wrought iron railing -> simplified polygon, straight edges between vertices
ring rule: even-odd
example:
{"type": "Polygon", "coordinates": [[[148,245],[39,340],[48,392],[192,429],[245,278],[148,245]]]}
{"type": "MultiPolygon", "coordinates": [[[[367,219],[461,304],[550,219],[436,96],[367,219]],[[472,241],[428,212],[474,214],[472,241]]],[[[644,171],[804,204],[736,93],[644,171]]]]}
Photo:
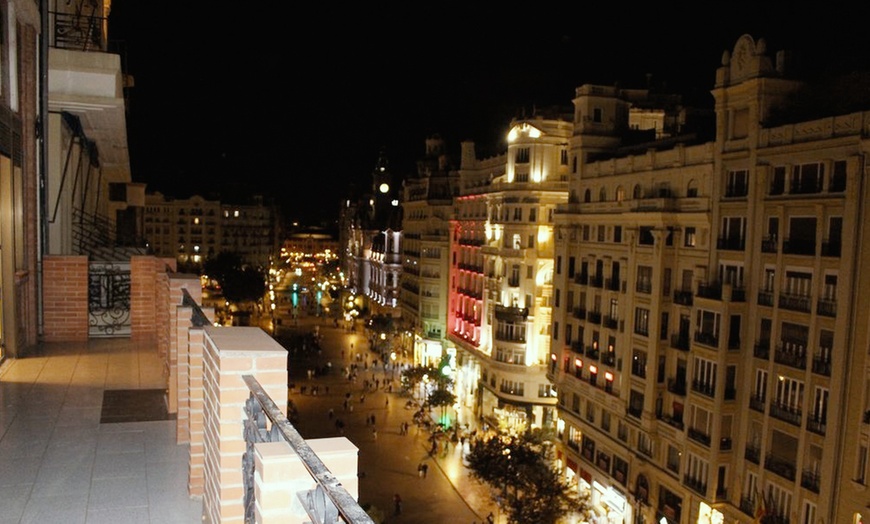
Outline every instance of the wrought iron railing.
{"type": "Polygon", "coordinates": [[[375,524],[373,520],[323,463],[253,376],[247,375],[242,376],[250,391],[250,396],[244,407],[248,418],[245,425],[245,435],[247,450],[243,456],[243,463],[245,494],[245,522],[253,522],[254,508],[254,444],[260,442],[272,442],[282,438],[290,444],[316,483],[315,488],[297,494],[313,524],[336,524],[342,522],[350,524],[375,524]],[[266,430],[266,418],[271,421],[271,428],[266,430]]]}

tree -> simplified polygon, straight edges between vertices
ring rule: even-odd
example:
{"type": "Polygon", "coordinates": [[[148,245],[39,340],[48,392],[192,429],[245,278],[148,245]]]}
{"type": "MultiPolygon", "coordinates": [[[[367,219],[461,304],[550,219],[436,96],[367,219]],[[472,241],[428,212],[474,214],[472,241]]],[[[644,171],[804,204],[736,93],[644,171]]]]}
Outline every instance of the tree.
{"type": "Polygon", "coordinates": [[[455,404],[456,402],[456,395],[444,387],[440,387],[440,382],[438,387],[428,395],[428,402],[430,406],[441,409],[441,420],[444,419],[446,408],[455,404]]]}
{"type": "Polygon", "coordinates": [[[553,467],[551,457],[552,453],[551,444],[530,433],[519,436],[501,435],[473,441],[467,458],[472,477],[493,487],[496,494],[494,498],[501,501],[510,523],[534,522],[541,524],[554,524],[571,512],[585,513],[588,509],[588,497],[580,497],[574,487],[553,467]]]}
{"type": "Polygon", "coordinates": [[[207,259],[204,265],[204,272],[220,283],[224,296],[227,300],[235,303],[258,300],[264,296],[266,288],[265,277],[262,273],[253,268],[244,265],[240,255],[233,252],[222,252],[212,258],[207,259]]]}

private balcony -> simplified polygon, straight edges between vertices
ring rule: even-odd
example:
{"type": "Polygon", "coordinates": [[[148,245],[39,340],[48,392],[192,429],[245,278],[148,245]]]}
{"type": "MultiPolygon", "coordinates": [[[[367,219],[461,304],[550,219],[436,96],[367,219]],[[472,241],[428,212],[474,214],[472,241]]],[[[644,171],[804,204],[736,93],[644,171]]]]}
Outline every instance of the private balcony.
{"type": "Polygon", "coordinates": [[[198,276],[155,271],[149,285],[137,280],[135,269],[132,278],[139,295],[131,301],[132,335],[121,338],[87,338],[87,313],[66,312],[67,320],[84,319],[84,338],[43,341],[35,355],[6,360],[0,368],[0,435],[0,485],[4,486],[4,517],[14,521],[63,522],[139,522],[214,523],[279,521],[289,523],[317,522],[373,524],[358,502],[358,448],[345,437],[303,440],[285,417],[288,396],[287,351],[259,327],[216,327],[211,324],[212,309],[201,309],[201,287],[198,276]]]}

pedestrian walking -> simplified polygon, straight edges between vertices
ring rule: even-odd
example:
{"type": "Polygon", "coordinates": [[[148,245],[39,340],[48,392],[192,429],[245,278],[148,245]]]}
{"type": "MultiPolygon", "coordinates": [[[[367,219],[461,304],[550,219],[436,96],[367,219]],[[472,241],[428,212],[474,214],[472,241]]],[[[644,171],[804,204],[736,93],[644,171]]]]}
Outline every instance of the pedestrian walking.
{"type": "Polygon", "coordinates": [[[401,514],[402,506],[402,500],[399,494],[395,493],[393,498],[394,502],[394,507],[395,515],[397,515],[401,514]]]}
{"type": "Polygon", "coordinates": [[[418,477],[422,478],[423,476],[423,463],[419,463],[418,466],[417,470],[418,472],[418,477]]]}
{"type": "Polygon", "coordinates": [[[426,478],[428,473],[428,464],[424,463],[422,465],[422,474],[423,478],[426,478]]]}
{"type": "Polygon", "coordinates": [[[373,426],[372,429],[373,440],[376,441],[377,441],[377,437],[378,435],[376,427],[373,426]]]}
{"type": "Polygon", "coordinates": [[[330,408],[328,412],[328,416],[330,420],[331,419],[334,417],[334,412],[333,408],[330,408]]]}

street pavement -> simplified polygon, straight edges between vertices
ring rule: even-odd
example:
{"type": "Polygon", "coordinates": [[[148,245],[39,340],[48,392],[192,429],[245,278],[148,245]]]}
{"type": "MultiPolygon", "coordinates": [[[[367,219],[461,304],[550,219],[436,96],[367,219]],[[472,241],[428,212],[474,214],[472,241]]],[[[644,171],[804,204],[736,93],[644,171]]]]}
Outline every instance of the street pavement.
{"type": "MultiPolygon", "coordinates": [[[[311,439],[343,435],[359,448],[359,503],[364,507],[371,506],[381,510],[384,517],[383,523],[458,524],[485,523],[489,512],[500,521],[498,507],[490,500],[488,487],[469,477],[469,469],[462,462],[464,450],[451,443],[447,449],[430,456],[429,431],[414,424],[413,417],[416,407],[405,408],[409,398],[399,394],[399,371],[395,371],[392,392],[384,388],[384,380],[390,378],[390,371],[384,371],[381,361],[375,369],[371,364],[380,356],[370,350],[366,334],[358,322],[355,332],[335,326],[332,319],[305,317],[297,321],[285,319],[277,327],[276,337],[288,350],[289,379],[293,387],[289,396],[299,413],[294,425],[304,438],[311,439]],[[320,352],[309,348],[305,351],[286,342],[291,334],[314,330],[320,333],[320,352]],[[355,362],[358,366],[356,382],[350,382],[341,371],[355,362]],[[378,379],[381,388],[364,390],[364,382],[378,379]],[[402,497],[401,513],[395,514],[394,495],[402,497]],[[418,474],[418,466],[424,463],[429,466],[425,479],[418,474]],[[403,421],[409,424],[408,434],[403,435],[401,429],[403,421]],[[343,434],[336,426],[336,418],[344,422],[343,434]],[[368,422],[373,415],[375,432],[368,422]],[[315,372],[328,369],[324,375],[315,372]],[[347,409],[344,403],[350,393],[347,409]],[[359,354],[359,360],[354,359],[354,352],[359,354]],[[310,379],[309,370],[316,370],[310,379]],[[317,394],[311,394],[316,386],[317,394]]],[[[463,424],[468,422],[470,430],[476,429],[476,422],[460,413],[463,424]]]]}

